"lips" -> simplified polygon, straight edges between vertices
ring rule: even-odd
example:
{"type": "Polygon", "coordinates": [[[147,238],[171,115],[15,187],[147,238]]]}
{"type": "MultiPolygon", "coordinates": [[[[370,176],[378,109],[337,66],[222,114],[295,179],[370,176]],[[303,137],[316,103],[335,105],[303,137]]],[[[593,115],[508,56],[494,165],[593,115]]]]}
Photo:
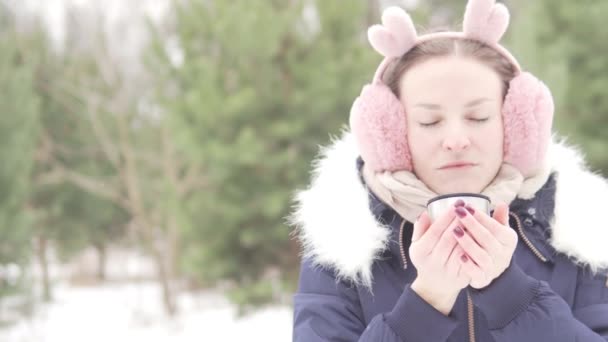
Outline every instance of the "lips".
{"type": "Polygon", "coordinates": [[[457,161],[459,162],[454,162],[446,164],[440,167],[441,170],[450,169],[459,169],[471,167],[476,165],[475,163],[464,161],[457,161]]]}

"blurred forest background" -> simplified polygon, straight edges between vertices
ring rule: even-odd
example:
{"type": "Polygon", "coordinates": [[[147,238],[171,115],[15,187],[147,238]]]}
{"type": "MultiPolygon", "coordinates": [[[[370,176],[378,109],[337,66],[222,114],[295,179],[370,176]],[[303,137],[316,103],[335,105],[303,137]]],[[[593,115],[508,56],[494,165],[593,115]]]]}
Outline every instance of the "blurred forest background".
{"type": "MultiPolygon", "coordinates": [[[[175,300],[176,294],[203,288],[220,288],[245,311],[270,303],[290,304],[299,271],[299,248],[286,221],[294,191],[307,186],[310,164],[320,145],[326,144],[347,122],[351,103],[371,77],[380,59],[366,40],[366,27],[379,22],[382,8],[399,4],[412,14],[420,32],[428,27],[447,26],[459,29],[466,0],[383,1],[379,0],[194,0],[168,1],[161,15],[150,16],[133,5],[130,10],[139,20],[139,41],[127,40],[131,20],[108,26],[102,0],[94,6],[75,5],[66,7],[63,36],[56,40],[38,12],[28,10],[20,1],[0,0],[0,306],[10,304],[33,313],[39,304],[51,300],[57,278],[52,265],[73,263],[87,253],[94,255],[95,265],[68,276],[82,283],[121,281],[109,276],[108,255],[118,250],[137,251],[151,260],[166,312],[173,315],[180,310],[175,300]]],[[[608,129],[608,30],[602,29],[608,14],[608,0],[511,0],[506,2],[513,16],[504,44],[511,49],[522,65],[547,83],[556,98],[556,131],[582,147],[594,169],[608,175],[608,129]]]]}

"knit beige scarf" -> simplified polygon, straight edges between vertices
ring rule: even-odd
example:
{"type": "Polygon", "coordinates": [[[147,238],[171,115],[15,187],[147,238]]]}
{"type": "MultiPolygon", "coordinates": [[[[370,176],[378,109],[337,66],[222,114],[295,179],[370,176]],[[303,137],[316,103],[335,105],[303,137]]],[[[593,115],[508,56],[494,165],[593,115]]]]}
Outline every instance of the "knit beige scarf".
{"type": "MultiPolygon", "coordinates": [[[[425,210],[427,202],[438,194],[429,189],[426,185],[411,172],[407,171],[373,173],[364,163],[363,170],[363,177],[368,187],[377,197],[396,211],[405,219],[412,222],[425,210]]],[[[544,168],[532,177],[526,178],[515,167],[503,163],[495,178],[481,193],[490,198],[493,209],[494,204],[501,202],[509,204],[521,193],[529,197],[539,189],[546,182],[550,173],[548,168],[544,168]]]]}

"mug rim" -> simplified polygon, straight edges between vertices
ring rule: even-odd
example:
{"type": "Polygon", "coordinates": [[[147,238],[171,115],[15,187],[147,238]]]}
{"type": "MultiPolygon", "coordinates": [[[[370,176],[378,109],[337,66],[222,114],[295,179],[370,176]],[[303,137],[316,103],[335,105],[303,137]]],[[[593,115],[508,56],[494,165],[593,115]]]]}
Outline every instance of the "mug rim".
{"type": "Polygon", "coordinates": [[[489,202],[491,202],[489,197],[478,193],[452,193],[450,194],[446,194],[437,196],[431,199],[427,202],[427,207],[432,203],[439,200],[447,198],[456,197],[475,197],[484,199],[488,201],[489,202]]]}

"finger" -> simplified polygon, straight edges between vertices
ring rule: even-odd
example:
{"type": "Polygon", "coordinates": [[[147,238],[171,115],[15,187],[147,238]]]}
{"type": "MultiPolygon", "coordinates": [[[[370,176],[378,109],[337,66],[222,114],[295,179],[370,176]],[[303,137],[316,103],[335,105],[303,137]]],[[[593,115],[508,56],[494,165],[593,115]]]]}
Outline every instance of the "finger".
{"type": "Polygon", "coordinates": [[[442,215],[434,222],[431,225],[424,234],[417,242],[421,246],[420,248],[427,254],[431,253],[436,244],[445,230],[451,223],[455,218],[455,214],[453,210],[448,210],[442,215]]]}
{"type": "Polygon", "coordinates": [[[450,224],[444,231],[441,236],[439,240],[433,249],[431,253],[431,257],[436,258],[440,263],[440,264],[444,265],[455,247],[457,246],[457,242],[452,232],[454,228],[458,225],[458,220],[454,219],[450,224]]]}
{"type": "Polygon", "coordinates": [[[470,283],[472,279],[463,269],[463,264],[467,262],[473,263],[471,262],[461,246],[457,245],[455,248],[454,253],[450,257],[449,264],[450,262],[450,267],[454,267],[458,269],[456,274],[459,280],[463,281],[467,284],[471,284],[470,283]]]}
{"type": "Polygon", "coordinates": [[[425,210],[418,218],[414,224],[413,231],[412,239],[412,243],[420,239],[424,234],[430,226],[431,222],[429,217],[426,211],[425,210]]]}
{"type": "Polygon", "coordinates": [[[445,268],[450,272],[454,271],[457,273],[450,273],[452,274],[456,274],[457,275],[460,270],[462,261],[461,262],[461,257],[465,254],[461,246],[457,245],[456,245],[449,256],[445,264],[445,268]]]}
{"type": "Polygon", "coordinates": [[[484,249],[489,252],[497,250],[502,247],[498,240],[494,235],[491,229],[487,228],[488,224],[481,223],[481,219],[488,218],[484,221],[492,221],[490,225],[496,225],[497,223],[484,213],[477,211],[473,211],[473,214],[469,211],[462,209],[456,209],[459,217],[459,220],[476,242],[484,249]],[[480,219],[478,222],[477,218],[478,216],[480,219]]]}
{"type": "MultiPolygon", "coordinates": [[[[469,257],[473,259],[473,261],[483,269],[488,272],[492,269],[493,265],[493,260],[489,254],[482,247],[477,244],[469,234],[461,230],[459,233],[456,229],[453,234],[456,236],[457,242],[462,248],[469,257]]],[[[495,252],[499,252],[498,250],[495,252]]]]}
{"type": "Polygon", "coordinates": [[[466,255],[467,254],[463,254],[460,259],[461,263],[461,268],[460,272],[465,274],[472,279],[485,279],[486,276],[483,270],[469,259],[466,255]]]}
{"type": "Polygon", "coordinates": [[[459,264],[458,272],[457,274],[458,278],[463,280],[465,283],[470,284],[472,280],[472,279],[463,269],[463,265],[466,261],[463,261],[463,254],[465,258],[469,259],[467,258],[463,251],[461,255],[461,258],[456,258],[459,264]]]}
{"type": "Polygon", "coordinates": [[[508,224],[508,207],[504,204],[499,204],[496,208],[492,217],[489,216],[484,213],[475,213],[474,216],[482,226],[486,227],[488,231],[492,234],[499,243],[504,246],[511,246],[515,241],[518,234],[513,234],[513,230],[508,224]]]}

